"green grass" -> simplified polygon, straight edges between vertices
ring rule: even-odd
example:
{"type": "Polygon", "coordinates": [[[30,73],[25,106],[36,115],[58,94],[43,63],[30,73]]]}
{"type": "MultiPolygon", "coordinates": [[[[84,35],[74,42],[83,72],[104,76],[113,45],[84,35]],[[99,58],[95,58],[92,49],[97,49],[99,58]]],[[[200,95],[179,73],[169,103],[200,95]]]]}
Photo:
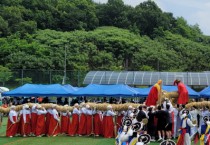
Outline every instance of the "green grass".
{"type": "MultiPolygon", "coordinates": [[[[35,137],[29,137],[25,138],[21,137],[15,137],[11,138],[5,137],[6,127],[7,118],[3,118],[3,123],[0,129],[0,145],[114,145],[115,143],[115,139],[107,139],[100,137],[71,137],[67,136],[49,137],[43,137],[39,138],[35,137]]],[[[159,143],[152,143],[149,145],[159,145],[159,143]]]]}

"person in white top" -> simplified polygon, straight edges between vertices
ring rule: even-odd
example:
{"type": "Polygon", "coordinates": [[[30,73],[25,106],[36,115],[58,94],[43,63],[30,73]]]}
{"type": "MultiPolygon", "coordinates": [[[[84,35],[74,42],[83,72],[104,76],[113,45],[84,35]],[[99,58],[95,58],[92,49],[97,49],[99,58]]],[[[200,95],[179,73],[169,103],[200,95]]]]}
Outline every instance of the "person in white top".
{"type": "Polygon", "coordinates": [[[179,137],[178,136],[178,129],[177,125],[178,121],[177,120],[179,116],[178,117],[179,113],[179,112],[176,106],[174,108],[173,106],[174,118],[174,127],[173,138],[179,137]]]}
{"type": "Polygon", "coordinates": [[[92,110],[89,105],[86,105],[86,132],[87,136],[91,136],[89,135],[94,134],[93,125],[93,113],[96,112],[92,110]]]}
{"type": "Polygon", "coordinates": [[[41,105],[37,105],[36,109],[37,107],[37,121],[36,125],[35,134],[37,137],[43,137],[41,136],[46,134],[45,116],[45,115],[47,112],[44,107],[41,107],[41,105]]]}
{"type": "Polygon", "coordinates": [[[58,135],[60,132],[60,124],[59,126],[60,121],[58,113],[56,109],[56,106],[58,105],[52,104],[52,109],[53,107],[52,112],[52,117],[50,119],[49,127],[48,132],[48,136],[53,136],[53,137],[58,135]]]}
{"type": "Polygon", "coordinates": [[[86,124],[86,109],[87,111],[86,106],[84,102],[80,104],[81,108],[80,112],[81,110],[81,112],[79,124],[78,132],[79,136],[86,135],[86,129],[87,131],[86,124]]]}
{"type": "Polygon", "coordinates": [[[110,104],[109,106],[108,104],[107,109],[105,120],[107,120],[103,123],[106,123],[102,125],[104,125],[104,137],[106,138],[110,138],[114,137],[114,133],[117,133],[117,128],[115,124],[114,126],[113,117],[117,114],[112,110],[112,106],[110,104]]]}
{"type": "Polygon", "coordinates": [[[62,112],[60,112],[61,118],[61,133],[66,134],[68,134],[68,128],[70,125],[70,120],[71,112],[70,112],[67,110],[68,108],[67,109],[68,105],[64,105],[63,109],[62,107],[62,112]]]}
{"type": "Polygon", "coordinates": [[[23,108],[20,112],[20,119],[21,135],[24,137],[28,136],[29,134],[30,136],[31,130],[31,123],[30,125],[31,121],[31,114],[29,106],[26,104],[25,105],[24,103],[23,108]]]}
{"type": "Polygon", "coordinates": [[[17,120],[18,115],[16,111],[15,110],[15,106],[11,106],[10,108],[10,112],[9,113],[7,126],[6,135],[8,137],[12,137],[16,135],[18,127],[18,123],[17,125],[18,118],[17,120]]]}
{"type": "Polygon", "coordinates": [[[77,102],[74,106],[74,108],[72,114],[72,121],[70,126],[69,124],[68,130],[68,134],[71,136],[77,135],[76,134],[78,130],[79,122],[79,116],[81,112],[80,112],[78,103],[77,102]]]}
{"type": "Polygon", "coordinates": [[[35,135],[36,126],[37,120],[37,107],[36,109],[37,105],[38,104],[34,104],[31,109],[31,129],[32,135],[35,135]]]}
{"type": "MultiPolygon", "coordinates": [[[[193,106],[190,111],[191,118],[192,122],[193,122],[198,125],[198,121],[197,117],[199,113],[196,107],[194,106],[193,106]]],[[[193,126],[192,128],[191,126],[191,137],[193,137],[198,131],[198,127],[197,126],[193,126]]]]}
{"type": "Polygon", "coordinates": [[[181,132],[182,132],[177,142],[177,145],[191,145],[190,130],[191,127],[196,126],[196,124],[193,124],[191,120],[189,119],[187,114],[185,112],[183,115],[182,113],[181,119],[182,117],[181,132]],[[184,143],[184,144],[181,143],[185,142],[184,143]]]}

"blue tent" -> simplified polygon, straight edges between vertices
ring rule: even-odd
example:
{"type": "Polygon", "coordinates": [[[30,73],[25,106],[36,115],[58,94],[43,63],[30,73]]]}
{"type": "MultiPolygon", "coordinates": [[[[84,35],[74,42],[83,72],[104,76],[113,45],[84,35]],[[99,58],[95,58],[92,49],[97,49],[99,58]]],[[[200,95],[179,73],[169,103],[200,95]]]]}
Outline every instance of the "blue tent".
{"type": "Polygon", "coordinates": [[[37,96],[71,96],[69,95],[73,92],[67,89],[59,84],[44,85],[40,84],[26,84],[24,85],[19,87],[15,89],[8,92],[5,92],[1,95],[6,96],[37,96]]]}
{"type": "Polygon", "coordinates": [[[72,93],[72,95],[79,96],[111,96],[115,97],[119,96],[123,97],[124,96],[131,97],[131,96],[135,97],[133,96],[138,96],[139,92],[138,92],[132,88],[128,86],[123,84],[109,85],[103,85],[93,84],[89,84],[88,86],[77,91],[72,93]]]}
{"type": "Polygon", "coordinates": [[[210,97],[210,87],[206,87],[206,88],[199,92],[200,96],[206,98],[210,97]]]}
{"type": "MultiPolygon", "coordinates": [[[[149,88],[136,88],[134,89],[140,93],[140,96],[148,96],[149,93],[151,88],[153,88],[151,87],[149,88]]],[[[190,97],[191,96],[193,98],[198,98],[199,97],[199,93],[195,91],[188,86],[186,86],[188,91],[190,97]]],[[[162,86],[162,89],[168,92],[177,91],[178,91],[178,90],[177,86],[162,86]]]]}
{"type": "Polygon", "coordinates": [[[78,87],[74,87],[68,84],[62,86],[69,91],[74,92],[80,89],[78,87]]]}

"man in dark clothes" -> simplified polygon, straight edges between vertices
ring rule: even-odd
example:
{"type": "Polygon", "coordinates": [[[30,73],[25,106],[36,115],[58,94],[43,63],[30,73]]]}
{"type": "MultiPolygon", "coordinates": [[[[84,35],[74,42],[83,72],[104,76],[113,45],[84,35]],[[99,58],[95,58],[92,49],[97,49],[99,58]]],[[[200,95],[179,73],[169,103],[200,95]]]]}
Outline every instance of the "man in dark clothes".
{"type": "Polygon", "coordinates": [[[151,137],[151,141],[154,141],[156,129],[156,126],[154,124],[155,112],[152,110],[154,110],[153,107],[149,107],[148,112],[148,117],[149,117],[147,125],[147,131],[148,133],[151,137]]]}
{"type": "Polygon", "coordinates": [[[138,114],[136,118],[138,122],[139,122],[143,121],[141,120],[147,118],[145,113],[142,108],[142,106],[139,106],[139,110],[138,114]]]}
{"type": "Polygon", "coordinates": [[[166,111],[164,111],[163,105],[159,106],[158,107],[158,111],[156,111],[155,116],[157,119],[157,129],[159,138],[158,141],[161,141],[163,139],[164,141],[165,133],[165,129],[168,123],[168,115],[166,111]],[[161,135],[161,131],[162,133],[162,138],[161,135]]]}

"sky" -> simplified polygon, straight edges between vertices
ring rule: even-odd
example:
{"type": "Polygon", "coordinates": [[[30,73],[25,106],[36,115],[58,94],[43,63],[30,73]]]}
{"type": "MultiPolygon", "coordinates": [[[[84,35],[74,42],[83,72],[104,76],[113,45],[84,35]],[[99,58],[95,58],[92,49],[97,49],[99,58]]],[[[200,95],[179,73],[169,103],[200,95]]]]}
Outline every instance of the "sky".
{"type": "MultiPolygon", "coordinates": [[[[155,1],[158,6],[165,12],[169,12],[173,13],[174,17],[183,17],[186,21],[187,19],[188,24],[193,25],[198,24],[200,28],[204,35],[206,35],[210,36],[210,0],[152,0],[155,1]]],[[[123,0],[125,4],[127,4],[135,7],[135,6],[144,1],[147,1],[145,0],[123,0]]],[[[103,3],[105,3],[109,0],[94,0],[92,1],[103,3]]]]}

